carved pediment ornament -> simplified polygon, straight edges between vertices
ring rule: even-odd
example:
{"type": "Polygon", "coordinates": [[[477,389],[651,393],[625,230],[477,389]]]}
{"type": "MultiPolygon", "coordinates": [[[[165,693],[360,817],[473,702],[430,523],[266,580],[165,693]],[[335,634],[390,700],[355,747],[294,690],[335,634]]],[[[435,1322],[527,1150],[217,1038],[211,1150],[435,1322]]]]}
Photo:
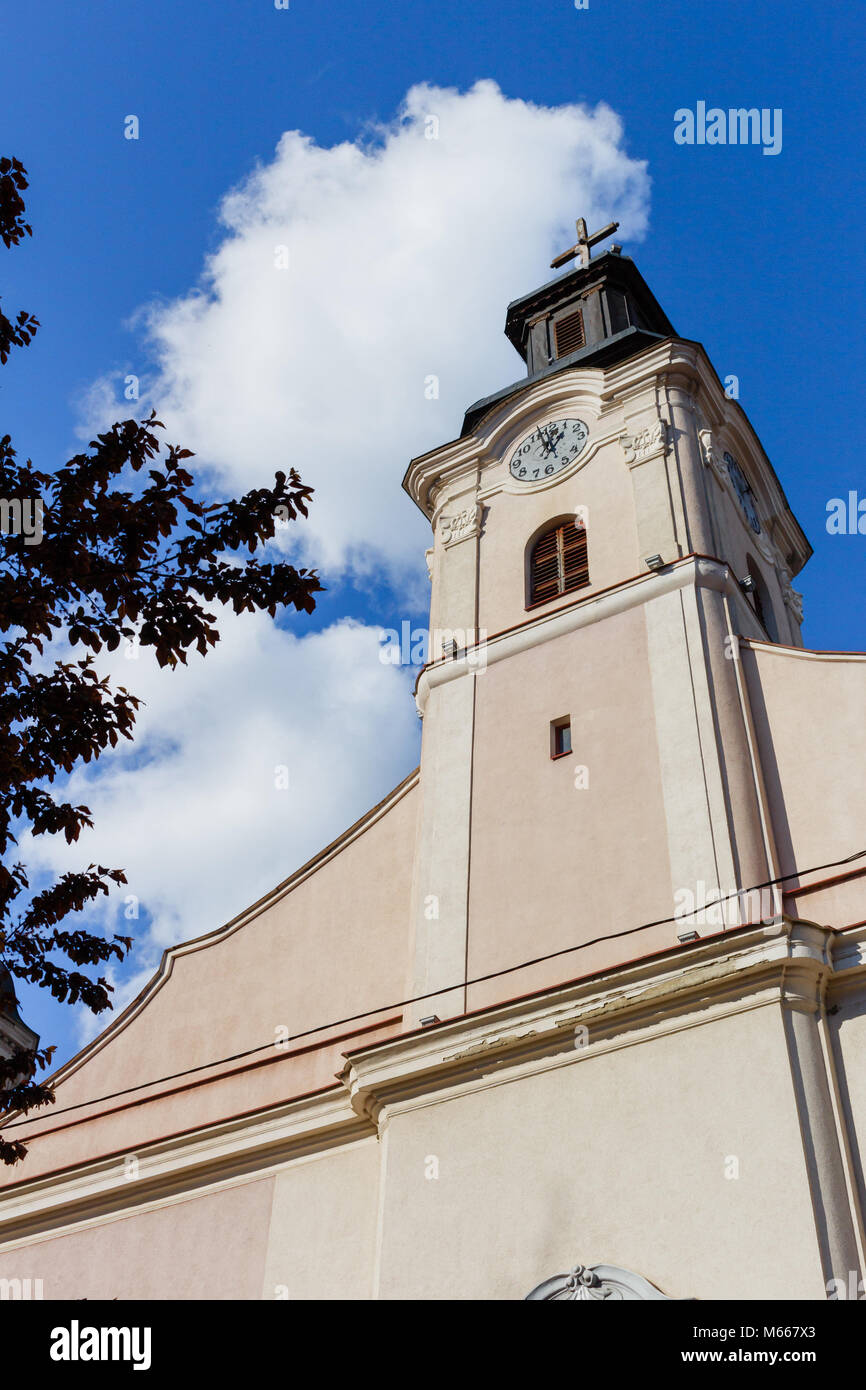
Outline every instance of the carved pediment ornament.
{"type": "Polygon", "coordinates": [[[615,1266],[599,1265],[588,1267],[577,1264],[569,1273],[553,1277],[540,1284],[526,1296],[526,1301],[634,1301],[655,1300],[672,1301],[669,1296],[663,1293],[642,1276],[615,1266]]]}
{"type": "Polygon", "coordinates": [[[625,433],[620,436],[620,442],[623,449],[626,463],[631,467],[658,456],[664,455],[667,451],[669,440],[668,424],[659,416],[655,421],[632,434],[625,433]]]}
{"type": "Polygon", "coordinates": [[[480,503],[476,503],[450,516],[446,515],[441,516],[439,523],[441,537],[444,545],[449,546],[458,542],[479,535],[483,508],[480,503]]]}

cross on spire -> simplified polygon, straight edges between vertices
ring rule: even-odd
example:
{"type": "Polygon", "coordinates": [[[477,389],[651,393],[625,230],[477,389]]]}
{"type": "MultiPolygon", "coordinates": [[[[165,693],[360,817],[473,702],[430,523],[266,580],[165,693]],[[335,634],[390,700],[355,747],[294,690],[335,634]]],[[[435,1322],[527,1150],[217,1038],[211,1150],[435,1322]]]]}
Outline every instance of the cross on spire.
{"type": "Polygon", "coordinates": [[[551,268],[558,268],[578,256],[582,267],[590,265],[591,255],[590,248],[614,233],[619,227],[619,222],[612,222],[594,234],[588,235],[586,222],[582,217],[576,220],[577,242],[573,247],[557,256],[551,263],[551,268]]]}

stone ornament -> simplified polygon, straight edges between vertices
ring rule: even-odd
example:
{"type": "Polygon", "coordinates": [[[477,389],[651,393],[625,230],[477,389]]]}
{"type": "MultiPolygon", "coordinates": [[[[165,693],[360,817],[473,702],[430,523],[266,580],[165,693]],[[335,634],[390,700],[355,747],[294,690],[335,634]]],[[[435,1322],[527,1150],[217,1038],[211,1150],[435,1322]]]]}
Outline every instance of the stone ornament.
{"type": "Polygon", "coordinates": [[[789,572],[783,568],[779,573],[784,604],[796,622],[801,626],[804,616],[803,595],[792,588],[789,572]]]}
{"type": "Polygon", "coordinates": [[[599,1265],[588,1267],[577,1264],[569,1273],[552,1277],[536,1287],[526,1297],[526,1301],[643,1301],[654,1300],[673,1301],[642,1276],[615,1266],[599,1265]]]}
{"type": "MultiPolygon", "coordinates": [[[[791,588],[789,575],[782,554],[764,527],[757,533],[749,526],[750,540],[767,562],[776,569],[779,576],[785,602],[795,616],[799,613],[798,622],[802,623],[803,617],[802,597],[791,588]]],[[[705,427],[698,432],[704,462],[715,474],[718,480],[737,504],[738,515],[748,523],[726,462],[726,454],[719,446],[712,430],[705,427]]]]}
{"type": "Polygon", "coordinates": [[[705,465],[711,468],[721,483],[725,484],[729,482],[727,471],[720,454],[716,448],[713,433],[709,428],[699,430],[699,439],[705,465]]]}
{"type": "Polygon", "coordinates": [[[771,544],[763,533],[757,513],[757,500],[736,459],[719,445],[711,429],[703,428],[698,433],[704,464],[712,470],[721,484],[737,504],[742,514],[746,514],[741,486],[745,485],[755,505],[755,512],[758,528],[750,524],[753,540],[759,545],[765,558],[769,561],[774,559],[771,544]],[[735,479],[737,474],[742,482],[739,488],[735,479]]]}
{"type": "Polygon", "coordinates": [[[480,532],[482,509],[481,505],[476,503],[451,516],[443,515],[440,520],[440,532],[443,543],[446,547],[469,538],[477,536],[480,532]]]}
{"type": "Polygon", "coordinates": [[[651,424],[631,435],[627,434],[620,435],[620,442],[623,449],[626,463],[630,466],[642,463],[646,460],[666,454],[668,446],[668,425],[660,416],[651,424]]]}

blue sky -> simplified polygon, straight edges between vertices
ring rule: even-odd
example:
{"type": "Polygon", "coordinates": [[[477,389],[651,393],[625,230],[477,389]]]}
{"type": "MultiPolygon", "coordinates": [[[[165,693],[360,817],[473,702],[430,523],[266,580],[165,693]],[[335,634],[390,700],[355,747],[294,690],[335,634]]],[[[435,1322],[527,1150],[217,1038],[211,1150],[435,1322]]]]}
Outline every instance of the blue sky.
{"type": "MultiPolygon", "coordinates": [[[[322,148],[359,139],[374,122],[390,121],[417,82],[467,91],[478,79],[493,78],[504,95],[545,106],[606,102],[623,122],[622,148],[632,160],[646,161],[650,181],[648,234],[626,244],[680,334],[703,341],[718,372],[739,377],[740,396],[816,553],[797,585],[805,594],[807,646],[866,650],[866,536],[828,536],[825,525],[827,499],[866,489],[859,451],[863,363],[863,7],[741,0],[715,5],[598,0],[577,11],[571,0],[320,3],[295,0],[282,12],[267,0],[145,0],[77,6],[47,0],[6,14],[3,153],[18,155],[29,170],[32,241],[1,259],[3,306],[33,310],[44,324],[32,347],[16,353],[0,376],[1,429],[42,467],[52,467],[80,446],[82,403],[93,383],[109,375],[153,370],[154,342],[132,317],[145,303],[171,303],[188,294],[223,238],[216,216],[222,198],[260,163],[268,165],[283,131],[301,130],[322,148]],[[675,110],[697,104],[782,108],[784,148],[775,158],[754,147],[679,147],[673,140],[675,110]],[[140,117],[140,140],[123,140],[123,121],[130,112],[140,117]]],[[[400,587],[335,565],[312,630],[348,615],[370,625],[423,621],[422,599],[401,597],[400,587]]],[[[387,790],[417,734],[413,727],[394,762],[357,777],[342,813],[321,823],[335,833],[387,790]]],[[[506,302],[547,279],[547,245],[526,249],[520,283],[503,283],[500,312],[476,324],[479,341],[499,344],[506,302]]],[[[63,1011],[27,995],[26,1010],[33,1023],[68,1054],[79,1042],[63,1011]]],[[[505,236],[542,192],[523,176],[497,206],[492,236],[505,236]]],[[[275,883],[316,847],[301,837],[268,875],[275,883]]],[[[453,385],[449,421],[483,391],[469,381],[453,385]]],[[[507,347],[490,390],[521,374],[507,347]]],[[[458,247],[464,263],[488,258],[490,246],[482,239],[458,247]]],[[[437,291],[445,301],[465,288],[444,278],[437,291]]],[[[415,444],[407,439],[406,455],[393,471],[394,490],[415,444]]]]}

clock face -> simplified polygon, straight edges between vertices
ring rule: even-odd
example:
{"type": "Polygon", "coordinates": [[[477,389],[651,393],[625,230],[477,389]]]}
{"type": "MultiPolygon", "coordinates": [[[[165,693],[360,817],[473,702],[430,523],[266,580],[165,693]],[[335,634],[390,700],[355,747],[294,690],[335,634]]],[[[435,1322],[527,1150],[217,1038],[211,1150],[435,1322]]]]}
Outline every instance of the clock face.
{"type": "Polygon", "coordinates": [[[753,531],[758,535],[762,531],[753,492],[739,465],[731,455],[725,452],[724,459],[731,481],[739,501],[753,531]]]}
{"type": "Polygon", "coordinates": [[[540,427],[522,441],[515,451],[510,462],[510,473],[517,481],[528,484],[554,476],[569,466],[583,450],[589,435],[588,427],[583,421],[569,418],[550,422],[540,427]]]}

